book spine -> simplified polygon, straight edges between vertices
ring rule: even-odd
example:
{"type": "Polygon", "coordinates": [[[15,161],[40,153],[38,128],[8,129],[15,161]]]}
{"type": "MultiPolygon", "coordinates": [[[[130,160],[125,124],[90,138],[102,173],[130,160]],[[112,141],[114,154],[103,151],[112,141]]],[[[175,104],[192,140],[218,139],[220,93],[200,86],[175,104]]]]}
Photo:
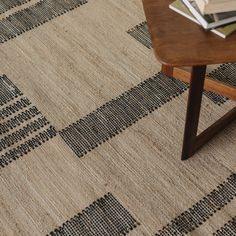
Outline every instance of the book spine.
{"type": "Polygon", "coordinates": [[[191,12],[197,19],[203,27],[205,29],[209,29],[207,24],[199,12],[193,7],[189,1],[190,0],[182,0],[183,2],[188,8],[191,12]]]}
{"type": "MultiPolygon", "coordinates": [[[[199,25],[201,25],[197,19],[192,16],[188,14],[186,14],[179,9],[174,7],[173,7],[170,3],[169,8],[181,15],[185,17],[199,25]]],[[[212,32],[219,36],[223,38],[227,38],[225,37],[227,36],[217,30],[213,30],[215,29],[211,30],[211,32],[212,32]]]]}

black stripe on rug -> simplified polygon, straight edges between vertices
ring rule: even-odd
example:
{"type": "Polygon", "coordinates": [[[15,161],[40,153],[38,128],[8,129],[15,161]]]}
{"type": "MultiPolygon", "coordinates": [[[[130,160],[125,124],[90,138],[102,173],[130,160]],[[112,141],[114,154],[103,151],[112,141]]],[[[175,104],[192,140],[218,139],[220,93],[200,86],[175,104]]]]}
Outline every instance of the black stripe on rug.
{"type": "Polygon", "coordinates": [[[222,227],[214,233],[213,232],[213,236],[236,236],[236,216],[235,216],[222,227]]]}
{"type": "Polygon", "coordinates": [[[147,24],[147,22],[143,22],[139,24],[128,30],[127,33],[129,34],[138,41],[149,49],[153,48],[152,47],[151,34],[150,36],[149,30],[147,24]]]}
{"type": "Polygon", "coordinates": [[[181,236],[186,234],[196,229],[201,225],[216,212],[220,210],[232,200],[236,195],[236,174],[231,174],[228,178],[209,194],[205,197],[195,204],[190,208],[182,213],[161,229],[155,236],[167,236],[165,235],[173,236],[177,236],[175,235],[181,236]]]}
{"type": "Polygon", "coordinates": [[[24,4],[31,1],[32,0],[1,0],[0,3],[0,14],[1,14],[13,8],[24,4]]]}
{"type": "Polygon", "coordinates": [[[185,91],[188,87],[182,82],[168,77],[160,73],[142,82],[116,98],[108,102],[83,118],[60,131],[59,134],[75,153],[79,157],[81,157],[103,142],[111,138],[124,130],[149,113],[160,107],[185,91]]]}
{"type": "Polygon", "coordinates": [[[47,22],[52,19],[59,16],[84,4],[87,3],[87,0],[41,0],[33,5],[27,8],[21,10],[7,17],[0,20],[0,43],[3,43],[21,34],[47,22]]]}
{"type": "Polygon", "coordinates": [[[4,76],[0,76],[0,106],[2,106],[7,103],[13,99],[18,97],[24,94],[8,79],[6,75],[2,75],[4,76]]]}
{"type": "Polygon", "coordinates": [[[6,75],[2,75],[4,76],[0,76],[0,117],[2,121],[0,124],[0,150],[1,154],[0,159],[0,167],[2,168],[6,166],[13,161],[17,159],[21,156],[25,155],[34,149],[55,136],[57,132],[54,127],[50,125],[50,123],[35,106],[34,107],[28,98],[24,97],[22,92],[8,79],[6,75]]]}
{"type": "MultiPolygon", "coordinates": [[[[229,63],[231,64],[224,64],[209,74],[210,77],[215,80],[218,80],[231,85],[236,86],[236,64],[235,64],[229,63]]],[[[131,29],[126,32],[129,34],[138,41],[151,50],[152,46],[151,37],[148,29],[147,22],[142,22],[141,24],[137,25],[131,29]]],[[[204,95],[206,96],[217,105],[221,105],[225,103],[228,99],[228,98],[222,96],[212,92],[206,91],[204,91],[204,95]]]]}
{"type": "Polygon", "coordinates": [[[111,193],[109,193],[92,203],[89,207],[85,208],[82,212],[74,216],[74,217],[67,221],[58,228],[48,234],[48,236],[73,236],[77,235],[81,236],[96,235],[110,236],[119,235],[125,235],[139,225],[139,224],[133,217],[118,201],[111,193]]]}

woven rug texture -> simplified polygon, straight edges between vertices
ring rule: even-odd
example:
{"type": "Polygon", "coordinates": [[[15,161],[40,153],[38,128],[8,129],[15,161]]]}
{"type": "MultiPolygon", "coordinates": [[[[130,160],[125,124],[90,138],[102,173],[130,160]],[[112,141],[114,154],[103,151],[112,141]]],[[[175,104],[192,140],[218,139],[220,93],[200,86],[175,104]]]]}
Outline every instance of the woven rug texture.
{"type": "MultiPolygon", "coordinates": [[[[188,85],[160,73],[161,66],[154,56],[141,1],[137,0],[10,0],[2,0],[0,4],[0,187],[0,236],[40,236],[44,235],[83,236],[113,236],[118,235],[141,236],[183,236],[236,235],[235,219],[236,211],[236,122],[234,122],[196,153],[194,157],[184,162],[180,160],[188,92],[188,85]]],[[[235,106],[235,102],[216,94],[204,92],[198,132],[202,131],[235,106]]],[[[213,65],[208,67],[208,74],[214,79],[236,85],[236,64],[231,63],[223,65],[213,65]]]]}

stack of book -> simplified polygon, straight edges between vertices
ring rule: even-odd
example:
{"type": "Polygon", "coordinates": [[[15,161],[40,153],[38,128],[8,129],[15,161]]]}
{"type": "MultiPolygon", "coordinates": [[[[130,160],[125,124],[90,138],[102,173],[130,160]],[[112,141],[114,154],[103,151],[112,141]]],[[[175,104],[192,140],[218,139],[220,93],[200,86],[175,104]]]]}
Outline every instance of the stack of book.
{"type": "Polygon", "coordinates": [[[236,30],[236,0],[177,0],[168,6],[173,10],[182,15],[202,26],[206,30],[210,30],[214,33],[224,38],[225,38],[236,30]]]}

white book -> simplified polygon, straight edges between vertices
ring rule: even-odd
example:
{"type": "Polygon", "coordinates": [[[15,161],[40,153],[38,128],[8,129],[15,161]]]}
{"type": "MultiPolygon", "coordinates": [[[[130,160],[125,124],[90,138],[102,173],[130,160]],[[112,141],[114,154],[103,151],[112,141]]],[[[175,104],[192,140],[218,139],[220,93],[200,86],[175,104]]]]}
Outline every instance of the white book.
{"type": "Polygon", "coordinates": [[[201,24],[203,27],[204,28],[208,30],[214,28],[229,24],[235,22],[236,22],[236,11],[222,13],[205,15],[202,14],[195,1],[196,0],[182,0],[194,16],[201,24]]]}
{"type": "MultiPolygon", "coordinates": [[[[193,15],[182,1],[183,0],[175,0],[171,5],[170,3],[169,8],[173,10],[181,15],[182,15],[192,21],[200,25],[201,25],[198,21],[193,15]]],[[[232,24],[215,29],[212,29],[211,32],[212,32],[223,38],[225,38],[231,34],[235,31],[236,31],[236,23],[232,23],[232,24]]]]}
{"type": "Polygon", "coordinates": [[[205,0],[195,0],[202,14],[213,14],[217,13],[224,12],[236,11],[236,0],[215,0],[211,1],[205,0]]]}
{"type": "Polygon", "coordinates": [[[228,3],[235,2],[235,0],[203,0],[207,3],[228,3]]]}

